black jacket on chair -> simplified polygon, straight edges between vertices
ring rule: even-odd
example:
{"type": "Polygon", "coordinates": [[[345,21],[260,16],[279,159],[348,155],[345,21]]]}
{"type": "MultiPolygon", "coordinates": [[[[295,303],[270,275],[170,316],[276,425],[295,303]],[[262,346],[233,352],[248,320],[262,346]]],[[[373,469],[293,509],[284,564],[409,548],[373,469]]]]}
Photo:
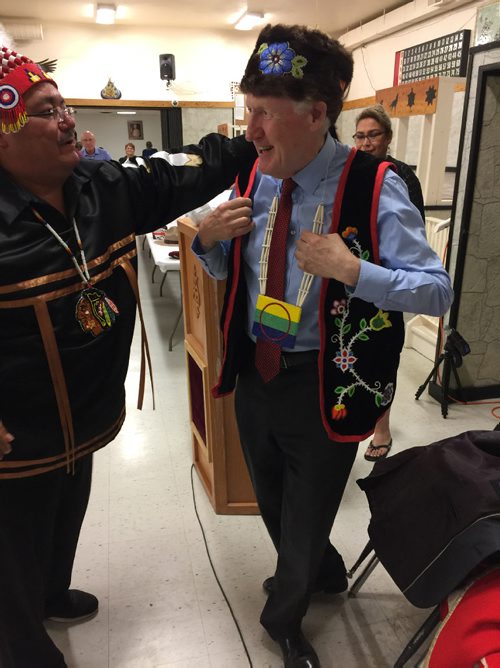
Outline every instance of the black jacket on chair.
{"type": "Polygon", "coordinates": [[[438,603],[450,593],[481,561],[500,550],[500,432],[477,430],[463,433],[426,446],[414,447],[375,464],[371,474],[357,483],[367,495],[372,515],[368,531],[376,554],[394,581],[411,603],[419,607],[429,607],[438,603]]]}

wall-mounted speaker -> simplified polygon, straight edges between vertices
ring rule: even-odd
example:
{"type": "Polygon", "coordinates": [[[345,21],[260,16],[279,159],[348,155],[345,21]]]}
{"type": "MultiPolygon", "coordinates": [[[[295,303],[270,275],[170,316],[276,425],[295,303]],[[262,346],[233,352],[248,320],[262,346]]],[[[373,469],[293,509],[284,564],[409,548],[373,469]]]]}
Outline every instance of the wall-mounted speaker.
{"type": "Polygon", "coordinates": [[[175,71],[175,58],[174,54],[159,54],[160,72],[160,79],[170,81],[175,80],[176,76],[175,71]]]}

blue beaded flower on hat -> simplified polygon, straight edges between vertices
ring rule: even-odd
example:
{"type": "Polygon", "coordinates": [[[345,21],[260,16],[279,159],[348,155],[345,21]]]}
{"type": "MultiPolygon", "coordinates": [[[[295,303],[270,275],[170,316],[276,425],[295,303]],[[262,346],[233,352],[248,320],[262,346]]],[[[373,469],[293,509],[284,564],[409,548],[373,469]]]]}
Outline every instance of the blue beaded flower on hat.
{"type": "Polygon", "coordinates": [[[282,76],[286,74],[290,74],[295,78],[301,79],[304,75],[303,69],[308,61],[304,56],[299,55],[290,47],[288,42],[274,43],[269,45],[266,43],[261,44],[257,52],[260,57],[259,69],[265,75],[282,76]]]}

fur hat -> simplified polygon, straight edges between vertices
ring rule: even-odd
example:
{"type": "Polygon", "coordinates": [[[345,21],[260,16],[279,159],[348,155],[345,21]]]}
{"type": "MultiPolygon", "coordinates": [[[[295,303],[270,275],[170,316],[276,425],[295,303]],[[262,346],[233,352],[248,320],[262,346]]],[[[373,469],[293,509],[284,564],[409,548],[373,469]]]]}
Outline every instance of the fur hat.
{"type": "Polygon", "coordinates": [[[26,57],[3,45],[0,49],[0,110],[1,132],[6,133],[19,131],[26,123],[28,119],[26,113],[23,96],[33,85],[46,81],[57,87],[55,81],[43,70],[41,66],[26,57]]]}
{"type": "Polygon", "coordinates": [[[260,33],[240,84],[240,91],[260,97],[285,97],[297,101],[310,100],[327,102],[327,115],[334,124],[341,110],[344,93],[352,78],[353,70],[353,60],[351,54],[337,41],[320,31],[297,25],[286,25],[279,24],[265,26],[260,33]]]}

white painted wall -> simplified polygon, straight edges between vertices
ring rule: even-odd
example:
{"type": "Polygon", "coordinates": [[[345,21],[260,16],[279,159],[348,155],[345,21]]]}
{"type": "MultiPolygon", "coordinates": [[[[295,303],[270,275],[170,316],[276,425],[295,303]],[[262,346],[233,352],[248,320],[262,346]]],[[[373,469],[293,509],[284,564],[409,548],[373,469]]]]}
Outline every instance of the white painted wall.
{"type": "Polygon", "coordinates": [[[101,110],[83,111],[77,111],[76,118],[76,129],[79,139],[85,130],[90,130],[96,135],[96,144],[105,148],[111,155],[113,159],[117,160],[125,155],[124,147],[127,142],[131,141],[136,149],[136,155],[140,156],[148,140],[152,141],[154,147],[161,149],[161,133],[160,112],[151,110],[145,111],[138,109],[136,115],[117,115],[115,110],[109,110],[110,113],[105,113],[101,110]],[[143,121],[144,140],[128,139],[128,121],[143,121]]]}
{"type": "MultiPolygon", "coordinates": [[[[225,101],[231,99],[230,82],[240,80],[249,55],[253,49],[257,33],[228,30],[210,32],[198,29],[134,28],[44,22],[44,40],[16,45],[20,51],[36,60],[47,58],[58,58],[57,80],[64,95],[70,97],[100,99],[100,92],[110,78],[121,91],[123,99],[158,100],[169,100],[172,96],[159,76],[159,54],[174,53],[176,61],[175,97],[185,100],[225,101]]],[[[373,95],[375,90],[392,86],[395,52],[460,29],[474,29],[478,6],[486,4],[490,0],[477,0],[437,16],[429,14],[427,0],[416,0],[403,7],[344,35],[339,39],[348,48],[352,48],[355,66],[354,77],[347,99],[352,100],[373,95]],[[394,21],[393,17],[422,21],[385,37],[380,36],[394,21]],[[366,43],[364,49],[359,46],[361,42],[366,43]]]]}
{"type": "MultiPolygon", "coordinates": [[[[255,42],[256,32],[242,32],[231,30],[212,32],[196,29],[125,28],[120,26],[88,26],[44,22],[44,40],[18,45],[19,50],[34,59],[58,58],[58,65],[55,77],[65,97],[100,99],[100,92],[110,78],[121,91],[123,99],[152,100],[169,100],[173,97],[182,100],[226,101],[231,99],[230,83],[240,79],[255,42]],[[174,53],[176,60],[176,76],[173,93],[168,91],[159,76],[159,57],[160,53],[174,53]]],[[[474,29],[478,7],[490,0],[453,0],[439,9],[451,7],[438,15],[430,11],[427,0],[415,1],[342,36],[339,40],[353,50],[355,68],[353,81],[347,99],[352,100],[373,96],[376,90],[392,86],[395,52],[461,29],[474,29]],[[389,35],[398,21],[405,26],[389,35]]],[[[338,128],[341,138],[348,143],[353,132],[354,112],[346,112],[339,120],[338,128]]],[[[396,156],[415,164],[419,132],[417,118],[410,132],[407,156],[396,156]]],[[[121,153],[124,136],[115,124],[112,133],[108,127],[100,133],[121,153]]],[[[453,137],[459,131],[463,96],[454,101],[453,137]]],[[[451,143],[448,164],[456,163],[456,145],[451,143]]],[[[155,143],[156,131],[150,130],[155,143]]],[[[105,144],[106,140],[98,138],[98,142],[105,144]]]]}
{"type": "MultiPolygon", "coordinates": [[[[162,147],[160,112],[153,110],[144,110],[137,107],[135,115],[121,115],[116,113],[116,109],[110,108],[106,110],[99,108],[93,109],[78,109],[75,117],[76,121],[76,129],[79,139],[85,130],[90,130],[95,133],[97,145],[105,148],[111,155],[116,160],[125,155],[124,150],[125,144],[131,141],[136,149],[136,155],[141,155],[147,140],[152,141],[154,147],[169,149],[174,147],[168,146],[162,147]],[[128,121],[143,121],[144,140],[128,139],[128,121]]],[[[182,107],[183,144],[195,144],[205,135],[212,132],[217,132],[217,125],[224,123],[231,125],[233,112],[231,108],[214,108],[182,107]]]]}
{"type": "Polygon", "coordinates": [[[100,93],[110,77],[122,94],[122,99],[151,100],[169,100],[173,98],[159,74],[159,54],[174,53],[176,66],[175,97],[184,100],[225,101],[231,100],[230,82],[240,80],[249,55],[255,43],[256,34],[230,30],[209,33],[204,30],[191,29],[141,28],[134,29],[117,26],[97,26],[87,27],[78,24],[44,23],[44,40],[18,44],[18,50],[34,60],[58,58],[58,66],[54,76],[64,97],[100,99],[100,93]]]}
{"type": "MultiPolygon", "coordinates": [[[[414,1],[342,36],[340,40],[346,47],[352,49],[354,61],[354,77],[347,97],[348,101],[375,96],[375,91],[393,86],[394,65],[396,52],[450,33],[465,29],[471,30],[471,47],[474,43],[474,33],[478,6],[488,4],[489,0],[480,0],[468,2],[461,0],[453,0],[439,9],[441,13],[437,15],[430,10],[427,0],[414,0],[414,1]],[[403,24],[402,28],[396,30],[394,26],[403,24]],[[452,6],[460,3],[459,7],[452,6]],[[449,9],[442,11],[444,7],[449,9]]],[[[447,160],[446,165],[454,168],[457,162],[458,146],[464,102],[464,92],[458,92],[454,95],[447,160]]],[[[422,117],[410,118],[407,147],[405,155],[393,153],[394,157],[413,165],[417,164],[422,121],[422,117]]],[[[355,128],[355,119],[360,109],[352,109],[342,113],[337,125],[340,138],[347,143],[352,143],[351,137],[355,128]]],[[[447,191],[451,194],[453,182],[452,176],[447,191]]],[[[399,120],[393,119],[394,130],[399,120]]]]}
{"type": "MultiPolygon", "coordinates": [[[[100,93],[110,78],[122,94],[122,99],[158,101],[175,99],[189,101],[231,101],[231,82],[240,80],[250,53],[254,47],[256,34],[230,30],[209,33],[204,30],[192,29],[126,28],[118,26],[102,26],[43,22],[44,39],[15,45],[17,50],[36,61],[46,58],[59,60],[54,77],[62,94],[67,98],[88,99],[102,99],[100,93]],[[165,82],[160,79],[159,54],[173,53],[175,57],[176,76],[171,92],[167,90],[165,82]]],[[[146,140],[151,140],[154,146],[161,148],[161,130],[158,112],[145,112],[137,109],[137,116],[119,116],[96,110],[89,115],[82,113],[77,114],[76,121],[78,137],[87,128],[96,134],[97,144],[106,148],[115,160],[124,155],[124,144],[128,141],[127,120],[142,120],[144,125],[144,140],[134,140],[137,155],[141,153],[146,140]]],[[[218,122],[232,124],[232,109],[188,109],[183,110],[184,143],[195,143],[206,133],[216,131],[218,122]]]]}
{"type": "Polygon", "coordinates": [[[464,29],[472,29],[472,43],[473,45],[475,24],[478,7],[487,3],[483,0],[469,3],[465,6],[436,16],[421,13],[420,17],[416,11],[409,17],[413,5],[423,4],[418,0],[387,14],[384,20],[379,19],[347,33],[339,39],[348,48],[354,47],[353,53],[354,61],[354,77],[347,99],[351,100],[374,95],[376,90],[391,87],[393,83],[394,64],[396,52],[447,34],[464,29]],[[391,14],[397,14],[415,20],[420,19],[420,22],[406,27],[390,35],[384,37],[380,36],[390,22],[391,14]],[[365,43],[365,48],[359,45],[365,43]]]}

